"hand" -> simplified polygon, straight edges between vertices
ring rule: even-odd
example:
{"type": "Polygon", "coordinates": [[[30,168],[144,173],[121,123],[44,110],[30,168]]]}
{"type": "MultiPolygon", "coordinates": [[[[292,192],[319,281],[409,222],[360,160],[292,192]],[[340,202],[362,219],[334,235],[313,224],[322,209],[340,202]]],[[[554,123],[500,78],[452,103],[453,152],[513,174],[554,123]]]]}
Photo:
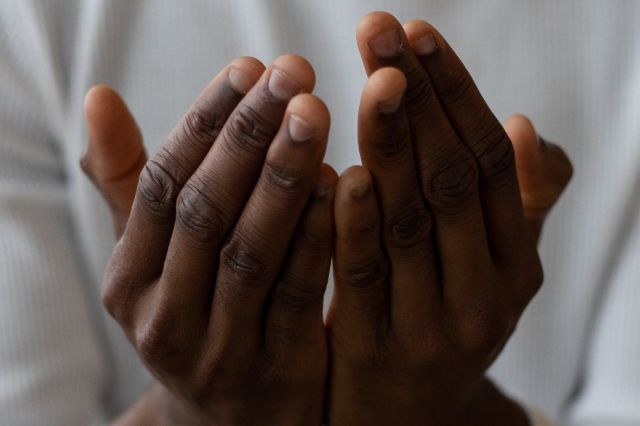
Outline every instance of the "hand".
{"type": "Polygon", "coordinates": [[[327,354],[322,317],[322,302],[331,256],[333,228],[333,190],[337,177],[331,168],[322,164],[329,125],[329,113],[321,100],[308,94],[294,95],[313,89],[314,77],[310,64],[298,57],[279,57],[253,86],[265,67],[249,58],[237,60],[210,83],[171,135],[142,171],[132,207],[130,202],[131,182],[144,160],[129,160],[130,167],[113,172],[119,162],[110,160],[128,143],[139,144],[139,133],[122,104],[117,113],[92,110],[92,100],[109,90],[102,88],[89,97],[87,109],[92,143],[82,164],[112,206],[116,231],[126,226],[105,274],[104,302],[139,352],[143,361],[165,387],[205,419],[213,423],[308,424],[321,422],[327,354]],[[111,130],[112,146],[105,142],[108,128],[96,123],[101,115],[124,124],[111,130]],[[231,71],[241,71],[239,80],[231,71]]]}
{"type": "Polygon", "coordinates": [[[364,167],[349,168],[339,179],[336,195],[336,240],[334,267],[336,289],[328,320],[332,362],[329,398],[329,419],[332,424],[435,424],[527,424],[522,408],[506,398],[484,376],[512,333],[521,314],[542,283],[542,272],[531,222],[525,221],[525,210],[539,218],[550,208],[569,178],[571,167],[553,175],[553,182],[541,177],[543,169],[561,164],[565,156],[539,145],[520,117],[511,122],[512,134],[520,139],[514,146],[484,101],[466,70],[439,33],[425,22],[415,21],[403,28],[391,15],[376,12],[366,17],[358,28],[358,44],[370,77],[362,97],[359,120],[359,145],[364,167]],[[515,166],[523,167],[521,181],[529,208],[523,209],[515,166]],[[522,154],[516,166],[514,147],[522,154]]]}

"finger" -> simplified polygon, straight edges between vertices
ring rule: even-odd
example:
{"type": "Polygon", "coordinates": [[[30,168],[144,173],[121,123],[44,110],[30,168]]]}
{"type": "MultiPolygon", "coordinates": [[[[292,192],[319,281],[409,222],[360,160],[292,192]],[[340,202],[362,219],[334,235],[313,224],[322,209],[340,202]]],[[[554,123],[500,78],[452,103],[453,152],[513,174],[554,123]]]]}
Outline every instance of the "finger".
{"type": "Polygon", "coordinates": [[[162,272],[168,246],[173,229],[177,196],[184,184],[197,168],[209,150],[224,123],[247,91],[259,77],[265,67],[258,61],[251,58],[239,58],[221,71],[206,87],[160,148],[145,165],[141,174],[127,227],[113,254],[111,261],[117,267],[107,268],[115,274],[106,278],[103,300],[110,311],[115,317],[129,315],[130,294],[137,294],[148,284],[156,280],[162,272]],[[137,288],[127,287],[128,282],[138,282],[137,288]]]}
{"type": "Polygon", "coordinates": [[[317,181],[325,151],[330,122],[328,110],[322,101],[313,95],[301,94],[292,99],[288,107],[281,128],[270,147],[259,179],[236,225],[220,253],[220,263],[216,283],[211,320],[211,327],[217,337],[221,333],[233,342],[233,334],[243,340],[258,341],[263,329],[263,319],[267,295],[283,265],[291,239],[305,205],[317,181]]]}
{"type": "Polygon", "coordinates": [[[313,70],[308,62],[298,56],[286,55],[279,58],[272,64],[259,81],[236,107],[229,117],[212,148],[181,190],[177,200],[175,228],[167,251],[163,274],[162,298],[177,307],[189,306],[191,315],[208,320],[217,268],[218,253],[239,218],[263,168],[265,157],[282,123],[287,105],[295,94],[313,89],[315,78],[313,70]]]}
{"type": "Polygon", "coordinates": [[[556,203],[572,176],[572,168],[571,163],[561,148],[540,138],[530,120],[525,116],[516,114],[509,118],[504,127],[514,147],[518,180],[522,199],[524,214],[528,227],[532,230],[537,242],[546,215],[556,203]]]}
{"type": "Polygon", "coordinates": [[[423,197],[413,152],[410,129],[402,102],[407,82],[402,72],[394,68],[383,68],[373,73],[366,85],[362,96],[359,113],[359,145],[363,164],[371,173],[379,201],[381,205],[384,241],[391,268],[392,318],[394,322],[408,320],[414,322],[434,314],[439,305],[440,297],[436,264],[432,249],[431,228],[431,216],[423,197]]]}
{"type": "Polygon", "coordinates": [[[326,288],[333,250],[334,226],[333,203],[337,178],[335,171],[329,165],[324,165],[322,169],[315,189],[307,205],[296,230],[283,269],[270,294],[266,326],[266,343],[275,345],[274,350],[279,350],[283,342],[296,341],[299,346],[306,347],[305,343],[324,341],[323,306],[323,298],[326,288]]]}
{"type": "Polygon", "coordinates": [[[362,349],[365,342],[377,341],[380,333],[387,332],[390,320],[389,287],[389,265],[381,244],[381,219],[371,176],[364,167],[354,166],[343,172],[338,181],[336,192],[335,212],[336,239],[333,265],[335,286],[333,300],[328,319],[329,328],[339,327],[341,336],[350,336],[341,343],[362,349]]]}
{"type": "Polygon", "coordinates": [[[406,47],[408,43],[400,23],[392,16],[383,12],[374,12],[363,19],[358,27],[357,40],[366,67],[374,69],[382,64],[391,65],[403,72],[407,80],[406,103],[406,112],[411,129],[423,193],[432,213],[435,233],[440,259],[440,267],[452,294],[461,294],[466,299],[472,299],[473,291],[484,290],[463,288],[469,280],[460,279],[460,275],[468,272],[470,265],[475,267],[491,261],[479,192],[477,165],[470,151],[460,140],[436,97],[428,75],[411,50],[406,47]]]}
{"type": "Polygon", "coordinates": [[[404,26],[410,44],[419,57],[422,64],[427,71],[439,100],[455,130],[473,154],[479,166],[481,187],[480,192],[489,242],[493,255],[497,260],[509,258],[517,249],[522,247],[523,238],[533,238],[524,222],[522,206],[516,176],[513,148],[506,133],[485,102],[468,72],[446,41],[433,27],[423,21],[411,21],[404,26]]]}
{"type": "Polygon", "coordinates": [[[84,107],[88,126],[89,141],[88,147],[80,161],[81,167],[104,197],[111,211],[114,230],[117,240],[121,237],[130,213],[140,173],[147,159],[141,133],[134,119],[122,98],[109,86],[95,86],[86,94],[84,107]]]}

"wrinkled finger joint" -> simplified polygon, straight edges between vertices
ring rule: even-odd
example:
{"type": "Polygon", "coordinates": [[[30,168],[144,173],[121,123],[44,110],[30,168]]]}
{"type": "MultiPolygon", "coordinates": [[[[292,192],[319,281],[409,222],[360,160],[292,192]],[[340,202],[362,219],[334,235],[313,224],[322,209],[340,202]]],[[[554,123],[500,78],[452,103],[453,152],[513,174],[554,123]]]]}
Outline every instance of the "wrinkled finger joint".
{"type": "Polygon", "coordinates": [[[276,126],[272,123],[264,118],[258,111],[247,105],[241,105],[237,109],[230,117],[228,123],[228,132],[230,141],[232,142],[231,147],[237,154],[254,156],[261,155],[265,152],[277,130],[276,126]]]}
{"type": "Polygon", "coordinates": [[[178,223],[192,241],[205,248],[215,247],[221,241],[224,236],[226,219],[222,211],[205,189],[206,186],[202,180],[194,177],[194,179],[190,180],[181,191],[178,197],[176,214],[178,223]]]}

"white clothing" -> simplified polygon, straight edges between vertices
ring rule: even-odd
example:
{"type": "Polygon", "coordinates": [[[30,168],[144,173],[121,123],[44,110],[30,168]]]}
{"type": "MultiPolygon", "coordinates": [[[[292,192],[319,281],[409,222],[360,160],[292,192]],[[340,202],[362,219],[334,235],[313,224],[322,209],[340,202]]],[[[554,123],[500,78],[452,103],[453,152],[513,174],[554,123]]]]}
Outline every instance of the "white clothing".
{"type": "Polygon", "coordinates": [[[575,166],[574,180],[547,222],[541,248],[546,278],[544,287],[526,311],[513,338],[490,372],[506,393],[541,410],[560,424],[591,425],[640,425],[640,45],[640,2],[487,0],[482,2],[419,0],[211,0],[207,1],[149,0],[7,0],[0,3],[0,425],[63,425],[100,424],[128,407],[151,381],[118,327],[99,305],[100,278],[114,242],[106,206],[77,165],[88,138],[82,108],[84,94],[93,84],[108,83],[123,95],[141,126],[149,152],[153,152],[207,82],[234,57],[252,54],[267,63],[283,52],[305,55],[315,67],[318,82],[316,92],[330,107],[333,125],[327,159],[339,171],[359,161],[356,143],[356,114],[365,76],[353,38],[359,18],[373,9],[389,10],[401,19],[424,18],[440,29],[460,55],[500,120],[517,111],[529,115],[542,135],[564,146],[575,166]]]}

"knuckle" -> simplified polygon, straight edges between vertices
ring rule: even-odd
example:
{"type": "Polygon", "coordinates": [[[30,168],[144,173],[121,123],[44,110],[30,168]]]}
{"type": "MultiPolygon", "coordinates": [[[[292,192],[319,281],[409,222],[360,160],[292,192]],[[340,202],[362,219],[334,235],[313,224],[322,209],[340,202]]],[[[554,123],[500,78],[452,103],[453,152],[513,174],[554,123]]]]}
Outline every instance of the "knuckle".
{"type": "Polygon", "coordinates": [[[233,142],[232,147],[239,149],[242,152],[250,154],[260,154],[264,152],[269,145],[277,130],[276,126],[268,120],[263,117],[258,111],[247,105],[241,105],[237,109],[231,116],[228,123],[228,130],[230,138],[233,142]]]}
{"type": "Polygon", "coordinates": [[[417,328],[411,332],[408,347],[405,352],[407,353],[407,363],[413,366],[414,370],[419,371],[423,371],[431,369],[434,365],[439,365],[443,362],[449,359],[454,350],[449,333],[449,329],[443,323],[439,328],[431,325],[420,324],[420,328],[417,328]],[[425,333],[425,329],[430,331],[425,333]]]}
{"type": "Polygon", "coordinates": [[[228,243],[223,248],[220,255],[221,264],[233,279],[242,282],[247,282],[262,280],[269,271],[266,264],[257,253],[259,253],[251,245],[237,237],[232,237],[228,243]]]}
{"type": "Polygon", "coordinates": [[[129,303],[127,297],[124,296],[120,288],[112,283],[105,283],[103,288],[101,297],[102,303],[105,308],[110,315],[119,322],[123,321],[125,319],[129,303]]]}
{"type": "Polygon", "coordinates": [[[175,210],[175,202],[179,189],[175,178],[157,159],[152,159],[146,164],[141,173],[139,180],[138,195],[147,208],[151,215],[161,220],[166,220],[172,218],[175,210]]]}
{"type": "Polygon", "coordinates": [[[294,276],[285,277],[279,282],[276,285],[272,301],[272,305],[286,312],[294,314],[301,314],[308,311],[309,309],[322,303],[324,294],[324,286],[320,285],[308,277],[292,275],[294,276]]]}
{"type": "Polygon", "coordinates": [[[410,248],[423,243],[427,240],[431,231],[432,222],[430,212],[423,206],[408,206],[390,218],[387,222],[386,229],[387,239],[389,244],[394,247],[401,248],[410,248]]]}
{"type": "Polygon", "coordinates": [[[157,369],[168,370],[167,360],[179,358],[180,350],[179,344],[171,339],[168,334],[164,333],[163,330],[155,328],[154,326],[149,326],[136,335],[136,346],[141,358],[148,364],[157,369]]]}
{"type": "Polygon", "coordinates": [[[249,378],[251,376],[260,389],[272,389],[284,386],[291,386],[293,382],[294,373],[296,369],[289,368],[282,362],[277,359],[279,356],[276,351],[267,351],[262,362],[257,363],[250,371],[249,378]]]}
{"type": "Polygon", "coordinates": [[[101,297],[102,304],[110,315],[125,327],[130,323],[134,306],[139,296],[140,287],[129,274],[125,272],[125,268],[116,268],[112,266],[117,256],[114,256],[107,269],[103,282],[101,297]]]}
{"type": "MultiPolygon", "coordinates": [[[[353,369],[360,374],[365,374],[369,376],[373,373],[376,375],[387,375],[389,371],[394,369],[394,364],[396,364],[399,357],[397,352],[393,346],[390,337],[385,329],[375,331],[376,341],[370,342],[353,347],[349,350],[349,361],[353,369]]],[[[403,363],[406,359],[402,355],[403,363]]]]}
{"type": "Polygon", "coordinates": [[[469,156],[454,156],[451,160],[443,161],[441,167],[436,167],[431,179],[426,180],[430,183],[427,188],[427,196],[431,205],[436,208],[444,212],[454,213],[462,210],[470,204],[477,194],[478,188],[478,167],[474,160],[469,156]]]}
{"type": "Polygon", "coordinates": [[[464,324],[463,330],[459,337],[459,346],[463,351],[474,358],[485,359],[493,359],[506,341],[513,328],[508,315],[501,314],[494,310],[484,309],[474,312],[471,319],[464,324]]]}
{"type": "Polygon", "coordinates": [[[350,263],[342,267],[341,275],[347,285],[355,288],[364,289],[376,287],[386,282],[389,274],[389,266],[387,260],[381,256],[367,259],[363,261],[350,263]]]}
{"type": "MultiPolygon", "coordinates": [[[[472,148],[477,158],[482,174],[482,183],[490,188],[498,188],[504,186],[516,178],[515,159],[513,146],[504,129],[496,122],[493,124],[488,125],[485,131],[480,133],[480,136],[472,148]]],[[[496,120],[490,119],[492,123],[496,120]]]]}
{"type": "Polygon", "coordinates": [[[218,108],[208,109],[204,109],[193,107],[184,117],[182,129],[186,140],[193,141],[201,149],[209,149],[219,134],[226,120],[226,115],[222,109],[218,108]]]}
{"type": "Polygon", "coordinates": [[[179,338],[180,333],[175,329],[179,328],[176,324],[177,317],[171,314],[170,310],[165,307],[159,306],[147,321],[143,322],[136,331],[135,338],[135,345],[140,356],[145,363],[155,369],[173,375],[179,375],[186,371],[190,363],[185,363],[184,355],[187,348],[183,339],[179,338]]]}
{"type": "Polygon", "coordinates": [[[297,198],[304,195],[308,186],[309,180],[305,171],[300,168],[292,166],[284,161],[271,161],[265,163],[263,170],[263,176],[266,182],[267,182],[281,194],[286,198],[297,198]]]}
{"type": "Polygon", "coordinates": [[[198,178],[194,175],[193,179],[188,182],[179,194],[176,206],[176,212],[177,222],[181,228],[189,237],[193,242],[206,248],[219,244],[224,233],[224,225],[225,221],[221,210],[205,191],[206,185],[198,178]]]}
{"type": "Polygon", "coordinates": [[[230,387],[243,381],[238,379],[243,377],[248,373],[255,362],[256,352],[247,351],[243,349],[239,351],[233,339],[228,339],[221,336],[216,338],[214,345],[206,345],[203,352],[207,355],[199,358],[193,367],[192,373],[193,396],[201,396],[203,401],[210,401],[212,391],[216,390],[226,394],[233,389],[230,387]]]}
{"type": "Polygon", "coordinates": [[[129,300],[123,293],[120,288],[112,283],[105,283],[102,292],[101,299],[103,305],[109,314],[120,323],[126,322],[126,319],[130,306],[129,300]]]}

